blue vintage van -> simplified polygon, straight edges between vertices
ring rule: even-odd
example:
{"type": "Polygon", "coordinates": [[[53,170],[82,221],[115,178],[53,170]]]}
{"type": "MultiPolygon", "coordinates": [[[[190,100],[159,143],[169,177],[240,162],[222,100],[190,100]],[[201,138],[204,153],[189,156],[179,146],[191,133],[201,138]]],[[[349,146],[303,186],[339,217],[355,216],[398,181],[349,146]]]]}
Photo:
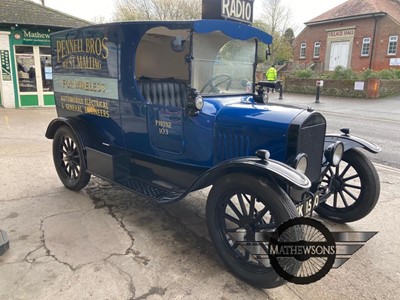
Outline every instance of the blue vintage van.
{"type": "Polygon", "coordinates": [[[92,174],[165,204],[180,200],[193,191],[212,186],[207,200],[206,211],[209,234],[222,260],[234,274],[257,287],[275,287],[284,282],[265,259],[260,259],[242,243],[260,242],[257,252],[267,253],[266,245],[260,238],[286,220],[311,214],[314,209],[322,216],[340,222],[351,222],[365,217],[374,207],[379,197],[380,185],[377,173],[373,165],[359,149],[376,153],[380,151],[379,147],[362,139],[350,136],[348,129],[343,129],[341,134],[327,135],[325,118],[319,113],[312,110],[264,103],[262,94],[266,83],[256,81],[255,75],[259,45],[273,43],[270,35],[249,25],[225,20],[198,20],[194,21],[147,21],[104,24],[58,32],[51,35],[54,87],[58,117],[49,124],[45,137],[53,140],[53,155],[55,168],[61,181],[70,190],[80,190],[86,186],[92,174]]]}

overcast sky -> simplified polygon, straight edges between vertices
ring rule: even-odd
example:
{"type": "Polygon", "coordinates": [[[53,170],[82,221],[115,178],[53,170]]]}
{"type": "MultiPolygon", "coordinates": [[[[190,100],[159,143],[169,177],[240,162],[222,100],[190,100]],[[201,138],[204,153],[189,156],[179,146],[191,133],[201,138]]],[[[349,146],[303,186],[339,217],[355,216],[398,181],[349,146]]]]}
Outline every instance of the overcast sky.
{"type": "MultiPolygon", "coordinates": [[[[105,20],[112,20],[114,8],[114,0],[45,0],[46,6],[83,19],[91,21],[95,18],[100,16],[105,18],[105,20]]],[[[282,0],[284,4],[290,8],[293,18],[293,26],[297,34],[304,26],[303,23],[346,1],[347,0],[282,0]]],[[[261,1],[259,0],[255,0],[255,13],[261,9],[260,5],[261,1]]],[[[33,0],[36,2],[40,3],[40,0],[33,0]]]]}

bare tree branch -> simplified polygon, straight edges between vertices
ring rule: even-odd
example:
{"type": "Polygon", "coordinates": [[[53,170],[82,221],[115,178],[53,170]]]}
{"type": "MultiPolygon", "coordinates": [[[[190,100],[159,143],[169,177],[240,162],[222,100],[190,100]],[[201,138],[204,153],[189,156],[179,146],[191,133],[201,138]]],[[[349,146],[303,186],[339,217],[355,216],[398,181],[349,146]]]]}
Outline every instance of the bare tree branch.
{"type": "Polygon", "coordinates": [[[177,20],[198,19],[201,15],[201,0],[117,0],[115,4],[116,8],[114,16],[114,19],[118,21],[123,20],[177,20]]]}
{"type": "Polygon", "coordinates": [[[271,52],[272,52],[272,61],[275,63],[288,60],[293,57],[293,51],[290,39],[284,36],[288,30],[292,32],[291,25],[291,19],[292,21],[290,7],[284,6],[281,0],[262,0],[263,4],[262,3],[263,11],[261,14],[261,19],[255,22],[255,26],[260,28],[272,35],[274,40],[273,41],[271,52]]]}

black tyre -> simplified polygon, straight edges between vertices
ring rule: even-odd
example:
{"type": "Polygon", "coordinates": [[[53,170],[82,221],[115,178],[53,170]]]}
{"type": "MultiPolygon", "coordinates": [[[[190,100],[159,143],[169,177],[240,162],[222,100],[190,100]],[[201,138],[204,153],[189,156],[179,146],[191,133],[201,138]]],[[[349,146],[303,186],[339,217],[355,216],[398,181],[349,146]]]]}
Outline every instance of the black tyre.
{"type": "Polygon", "coordinates": [[[76,191],[80,190],[86,186],[90,179],[90,174],[86,173],[85,163],[85,159],[82,146],[73,131],[69,127],[63,126],[57,130],[53,140],[53,160],[58,175],[63,185],[69,189],[76,191]]]}
{"type": "Polygon", "coordinates": [[[326,199],[326,203],[321,203],[315,210],[321,216],[339,222],[351,222],[361,219],[369,214],[375,206],[378,200],[380,192],[380,182],[379,177],[375,168],[368,158],[361,152],[355,149],[350,149],[344,153],[343,158],[339,166],[330,168],[324,177],[322,185],[325,189],[325,194],[321,196],[322,200],[326,199]]]}
{"type": "Polygon", "coordinates": [[[248,246],[243,246],[243,241],[265,241],[266,234],[271,233],[283,222],[298,216],[295,206],[285,193],[279,187],[259,178],[242,174],[232,174],[223,177],[215,183],[209,195],[206,208],[207,225],[211,239],[221,259],[234,274],[245,281],[257,287],[264,288],[273,288],[286,283],[274,270],[271,266],[268,259],[260,261],[259,256],[252,255],[256,252],[265,257],[268,252],[267,243],[258,243],[257,250],[250,251],[248,246]]]}

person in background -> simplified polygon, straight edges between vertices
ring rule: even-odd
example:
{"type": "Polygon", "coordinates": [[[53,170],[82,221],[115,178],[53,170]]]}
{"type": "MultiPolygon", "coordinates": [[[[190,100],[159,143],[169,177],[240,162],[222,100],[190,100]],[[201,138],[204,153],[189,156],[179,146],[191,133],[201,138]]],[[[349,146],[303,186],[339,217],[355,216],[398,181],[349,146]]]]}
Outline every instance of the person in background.
{"type": "MultiPolygon", "coordinates": [[[[277,79],[277,70],[276,70],[274,65],[273,65],[267,70],[266,74],[266,78],[268,82],[273,82],[275,83],[277,79]]],[[[267,88],[267,92],[269,92],[269,88],[267,88]]],[[[272,92],[274,92],[274,89],[272,89],[272,92]]]]}

